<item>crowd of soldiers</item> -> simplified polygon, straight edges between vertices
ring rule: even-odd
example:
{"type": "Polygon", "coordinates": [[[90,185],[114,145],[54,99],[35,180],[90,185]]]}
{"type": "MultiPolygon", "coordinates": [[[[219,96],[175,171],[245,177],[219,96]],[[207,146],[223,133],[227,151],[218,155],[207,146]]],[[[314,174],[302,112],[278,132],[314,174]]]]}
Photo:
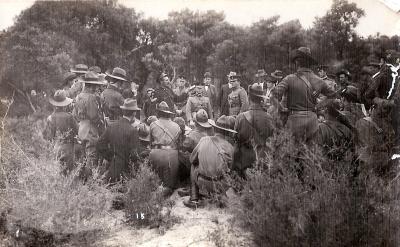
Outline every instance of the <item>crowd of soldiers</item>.
{"type": "Polygon", "coordinates": [[[180,76],[172,83],[166,73],[160,73],[155,88],[147,88],[144,97],[139,96],[137,84],[129,81],[125,70],[117,67],[110,72],[102,73],[100,68],[78,64],[66,74],[64,87],[56,92],[48,101],[54,106],[54,112],[48,117],[44,136],[56,141],[57,157],[65,174],[75,168],[78,160],[85,165],[82,177],[89,176],[91,168],[100,166],[109,182],[113,183],[131,175],[139,158],[148,157],[150,164],[163,183],[165,196],[171,195],[180,185],[179,194],[190,198],[184,204],[192,209],[201,206],[202,201],[200,195],[223,194],[229,189],[224,174],[232,170],[245,178],[245,171],[268,154],[267,143],[274,133],[284,128],[290,132],[296,142],[319,144],[327,155],[334,159],[341,159],[345,151],[354,150],[354,159],[364,171],[380,172],[389,164],[398,144],[397,129],[399,88],[397,74],[399,59],[392,50],[379,63],[366,65],[360,74],[361,81],[352,81],[352,75],[345,69],[337,72],[337,81],[327,76],[328,66],[319,65],[307,47],[301,47],[294,51],[291,60],[298,71],[286,76],[279,69],[268,75],[262,68],[255,75],[255,81],[246,88],[241,87],[242,76],[232,70],[227,76],[227,83],[216,89],[210,72],[205,72],[203,82],[189,83],[184,76],[180,76]],[[183,181],[190,181],[190,188],[186,188],[183,181]],[[317,75],[313,70],[316,66],[317,75]]]}

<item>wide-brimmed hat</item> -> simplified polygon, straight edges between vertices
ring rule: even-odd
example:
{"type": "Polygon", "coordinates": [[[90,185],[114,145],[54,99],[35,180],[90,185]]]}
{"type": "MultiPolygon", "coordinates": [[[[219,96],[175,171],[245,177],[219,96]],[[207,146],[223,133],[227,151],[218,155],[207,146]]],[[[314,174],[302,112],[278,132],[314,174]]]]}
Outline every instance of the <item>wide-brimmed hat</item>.
{"type": "Polygon", "coordinates": [[[87,70],[95,72],[99,74],[101,73],[101,68],[98,66],[93,66],[91,67],[87,70]]]}
{"type": "Polygon", "coordinates": [[[50,104],[55,105],[53,106],[63,107],[68,105],[72,103],[73,100],[70,98],[66,97],[66,94],[64,90],[57,90],[54,95],[54,97],[49,99],[50,104]]]}
{"type": "Polygon", "coordinates": [[[78,64],[73,67],[75,68],[70,69],[70,73],[71,72],[79,74],[86,74],[88,71],[88,66],[84,64],[78,64]]]}
{"type": "Polygon", "coordinates": [[[293,51],[292,54],[291,59],[292,63],[295,59],[300,58],[302,58],[307,60],[311,63],[309,64],[317,64],[317,62],[311,55],[311,51],[309,47],[299,47],[299,48],[293,51]]]}
{"type": "Polygon", "coordinates": [[[264,77],[268,75],[265,71],[264,69],[259,69],[255,75],[256,78],[264,77]]]}
{"type": "Polygon", "coordinates": [[[205,128],[211,128],[212,126],[208,121],[208,116],[207,112],[203,109],[199,109],[201,110],[198,110],[194,117],[194,122],[195,122],[201,126],[205,128]]]}
{"type": "Polygon", "coordinates": [[[221,117],[220,116],[216,122],[210,119],[208,121],[213,127],[232,133],[238,133],[234,130],[235,120],[235,119],[229,116],[223,115],[221,117]]]}
{"type": "Polygon", "coordinates": [[[103,81],[101,81],[99,76],[95,72],[89,71],[84,76],[81,81],[85,83],[86,84],[90,84],[103,85],[107,84],[103,81]]]}
{"type": "Polygon", "coordinates": [[[150,127],[148,125],[144,124],[140,124],[139,127],[138,132],[138,136],[139,140],[143,141],[150,142],[150,127]]]}
{"type": "Polygon", "coordinates": [[[63,85],[67,84],[67,82],[68,82],[76,78],[77,78],[77,74],[72,72],[66,72],[63,76],[63,85]]]}
{"type": "Polygon", "coordinates": [[[280,70],[275,70],[275,71],[271,73],[271,76],[276,79],[282,79],[283,77],[283,72],[280,70]]]}
{"type": "Polygon", "coordinates": [[[123,81],[127,81],[126,76],[127,78],[127,74],[125,70],[121,68],[117,67],[115,68],[114,68],[111,74],[107,71],[105,73],[107,76],[115,79],[123,81]]]}
{"type": "Polygon", "coordinates": [[[119,108],[126,110],[137,111],[142,110],[138,107],[137,102],[137,100],[135,99],[128,98],[124,100],[124,104],[119,108]]]}
{"type": "Polygon", "coordinates": [[[163,101],[159,103],[156,108],[158,111],[163,112],[168,114],[172,114],[170,115],[174,114],[170,109],[170,108],[166,102],[164,101],[163,101]]]}
{"type": "Polygon", "coordinates": [[[266,98],[266,95],[264,94],[263,87],[261,83],[255,83],[251,85],[249,85],[248,90],[249,95],[252,94],[250,95],[256,96],[262,98],[266,98]]]}
{"type": "Polygon", "coordinates": [[[350,72],[349,71],[345,69],[343,69],[339,70],[336,74],[338,76],[340,76],[342,74],[346,75],[349,79],[350,81],[352,77],[352,76],[350,72]]]}
{"type": "Polygon", "coordinates": [[[205,78],[212,78],[211,72],[207,72],[209,71],[205,72],[204,77],[205,78]]]}

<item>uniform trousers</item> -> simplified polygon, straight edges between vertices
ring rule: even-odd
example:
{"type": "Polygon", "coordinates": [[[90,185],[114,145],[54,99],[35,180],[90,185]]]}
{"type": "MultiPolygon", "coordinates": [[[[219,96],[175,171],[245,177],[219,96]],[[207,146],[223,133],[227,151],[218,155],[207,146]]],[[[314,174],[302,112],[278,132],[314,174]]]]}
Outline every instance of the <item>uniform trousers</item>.
{"type": "Polygon", "coordinates": [[[170,149],[152,149],[149,155],[149,159],[151,163],[153,168],[158,176],[159,176],[164,185],[169,188],[174,189],[177,187],[179,167],[178,150],[170,149]]]}
{"type": "Polygon", "coordinates": [[[287,120],[286,125],[291,133],[292,133],[296,140],[302,140],[307,141],[313,138],[318,129],[318,119],[316,113],[315,113],[311,111],[294,111],[292,112],[291,112],[287,120]]]}

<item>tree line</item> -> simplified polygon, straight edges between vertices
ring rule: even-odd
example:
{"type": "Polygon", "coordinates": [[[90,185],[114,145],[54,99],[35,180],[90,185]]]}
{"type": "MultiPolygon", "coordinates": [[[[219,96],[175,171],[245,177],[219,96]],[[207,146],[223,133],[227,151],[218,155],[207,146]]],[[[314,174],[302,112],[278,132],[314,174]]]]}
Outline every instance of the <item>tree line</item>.
{"type": "Polygon", "coordinates": [[[248,26],[237,26],[226,22],[224,13],[211,10],[204,12],[192,11],[188,9],[170,12],[166,20],[145,17],[134,9],[119,5],[116,0],[93,0],[89,1],[38,1],[17,16],[14,25],[0,35],[0,85],[3,97],[16,89],[22,92],[39,91],[52,91],[60,85],[64,73],[77,63],[100,66],[103,71],[118,66],[127,70],[129,78],[137,82],[142,86],[152,84],[158,72],[165,71],[173,78],[180,74],[185,75],[190,81],[201,80],[205,71],[210,71],[216,81],[225,81],[226,75],[229,71],[237,71],[243,75],[245,83],[250,83],[258,69],[265,69],[268,73],[278,69],[288,73],[293,70],[289,61],[291,51],[300,46],[308,46],[321,63],[333,66],[333,70],[338,67],[345,67],[355,74],[367,63],[379,60],[385,50],[390,49],[399,51],[399,36],[390,37],[378,34],[374,36],[362,37],[356,33],[355,29],[360,18],[366,15],[364,11],[346,0],[334,0],[331,7],[324,16],[315,19],[313,27],[305,29],[297,19],[279,24],[279,16],[267,17],[248,26]]]}

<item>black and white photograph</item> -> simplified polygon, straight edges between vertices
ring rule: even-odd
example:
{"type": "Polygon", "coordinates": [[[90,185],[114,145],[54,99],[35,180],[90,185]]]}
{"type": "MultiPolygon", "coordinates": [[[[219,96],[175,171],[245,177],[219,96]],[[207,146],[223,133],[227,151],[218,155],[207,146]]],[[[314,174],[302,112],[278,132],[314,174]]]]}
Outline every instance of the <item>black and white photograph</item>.
{"type": "Polygon", "coordinates": [[[331,247],[399,247],[400,241],[400,0],[47,0],[1,0],[0,5],[0,247],[331,247]]]}

